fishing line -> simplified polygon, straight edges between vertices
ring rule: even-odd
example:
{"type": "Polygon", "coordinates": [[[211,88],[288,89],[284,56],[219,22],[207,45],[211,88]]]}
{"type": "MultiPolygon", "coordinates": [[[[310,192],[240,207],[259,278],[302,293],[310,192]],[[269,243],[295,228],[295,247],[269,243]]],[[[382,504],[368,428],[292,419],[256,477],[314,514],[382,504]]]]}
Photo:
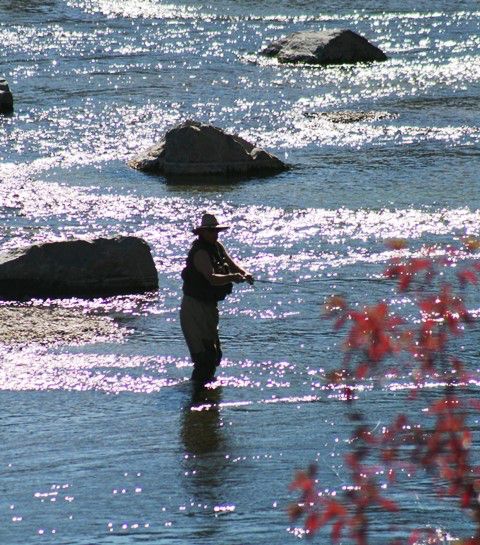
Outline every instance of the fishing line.
{"type": "Polygon", "coordinates": [[[312,284],[320,282],[328,282],[332,283],[343,282],[380,282],[389,280],[381,277],[375,278],[347,278],[333,277],[331,278],[325,278],[307,279],[296,282],[291,282],[278,280],[278,281],[263,279],[259,279],[255,278],[253,283],[261,283],[275,285],[279,285],[295,287],[301,287],[305,284],[312,284]]]}
{"type": "Polygon", "coordinates": [[[317,294],[327,287],[326,282],[332,286],[326,289],[335,289],[333,285],[348,282],[374,281],[376,280],[364,279],[354,279],[352,278],[348,279],[344,278],[340,279],[336,278],[318,278],[316,279],[307,279],[296,282],[282,281],[278,281],[263,279],[254,279],[253,287],[257,283],[267,285],[287,288],[296,293],[306,292],[308,293],[317,294]]]}

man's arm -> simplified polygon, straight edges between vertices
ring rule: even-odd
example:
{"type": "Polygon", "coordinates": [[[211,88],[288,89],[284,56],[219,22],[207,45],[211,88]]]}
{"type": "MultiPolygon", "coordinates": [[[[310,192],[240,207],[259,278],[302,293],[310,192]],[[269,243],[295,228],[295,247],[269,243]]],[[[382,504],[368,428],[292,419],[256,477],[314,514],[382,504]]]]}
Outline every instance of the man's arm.
{"type": "Polygon", "coordinates": [[[253,284],[254,280],[253,276],[242,268],[238,263],[234,261],[232,257],[226,252],[225,248],[222,248],[225,250],[226,260],[229,267],[231,271],[241,274],[245,281],[246,281],[250,284],[253,284]]]}
{"type": "Polygon", "coordinates": [[[212,286],[221,286],[232,282],[239,283],[245,281],[244,275],[237,271],[230,274],[215,274],[209,255],[205,250],[199,250],[194,254],[193,263],[195,267],[207,280],[212,286]]]}

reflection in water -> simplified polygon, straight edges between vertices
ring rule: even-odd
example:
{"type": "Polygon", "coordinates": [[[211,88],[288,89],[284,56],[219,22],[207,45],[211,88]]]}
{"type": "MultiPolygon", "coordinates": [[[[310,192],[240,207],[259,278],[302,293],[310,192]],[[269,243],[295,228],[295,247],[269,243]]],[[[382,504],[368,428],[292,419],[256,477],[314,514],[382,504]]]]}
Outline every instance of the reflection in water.
{"type": "Polygon", "coordinates": [[[181,437],[184,448],[184,475],[185,487],[188,493],[192,494],[192,499],[205,514],[204,525],[196,530],[197,537],[210,536],[218,532],[220,528],[215,514],[227,500],[222,495],[225,478],[224,474],[227,464],[227,443],[224,432],[222,418],[220,412],[221,390],[218,388],[193,394],[191,403],[184,411],[182,421],[181,437]]]}
{"type": "Polygon", "coordinates": [[[194,391],[192,395],[191,403],[184,411],[182,423],[182,442],[185,448],[185,453],[186,459],[201,459],[205,457],[217,455],[225,450],[225,440],[222,429],[223,425],[219,410],[221,399],[221,388],[207,389],[200,392],[194,391]]]}

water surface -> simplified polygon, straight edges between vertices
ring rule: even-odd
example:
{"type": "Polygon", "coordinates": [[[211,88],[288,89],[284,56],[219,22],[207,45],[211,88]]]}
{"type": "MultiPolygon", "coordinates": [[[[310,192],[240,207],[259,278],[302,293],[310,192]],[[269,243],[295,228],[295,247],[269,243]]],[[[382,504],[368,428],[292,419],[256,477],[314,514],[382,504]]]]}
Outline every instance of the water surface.
{"type": "MultiPolygon", "coordinates": [[[[319,2],[281,1],[166,4],[155,0],[61,0],[39,1],[0,0],[2,43],[0,74],[7,78],[15,97],[15,115],[0,118],[0,249],[79,236],[137,235],[149,242],[159,272],[160,290],[150,294],[90,300],[72,299],[16,303],[21,316],[63,316],[80,334],[66,338],[54,328],[43,339],[1,336],[0,383],[2,418],[0,533],[2,543],[117,544],[294,544],[305,535],[286,516],[285,508],[294,497],[287,489],[295,469],[319,462],[319,489],[326,494],[339,493],[348,483],[343,458],[350,429],[341,395],[329,384],[328,371],[339,366],[341,337],[319,315],[326,296],[339,291],[360,302],[386,298],[401,312],[411,315],[409,299],[394,297],[393,286],[377,278],[392,255],[383,242],[392,237],[406,238],[413,253],[424,244],[450,242],[479,231],[480,10],[473,0],[450,2],[372,1],[361,4],[343,1],[330,8],[319,2]],[[191,366],[179,328],[180,272],[192,238],[191,230],[206,209],[233,226],[222,238],[229,249],[256,277],[274,282],[238,287],[221,309],[225,359],[209,404],[193,404],[188,382],[191,366]],[[292,170],[273,177],[242,180],[220,179],[206,185],[177,183],[131,170],[125,164],[131,156],[158,140],[170,127],[188,118],[209,122],[258,143],[292,165],[292,170]],[[363,34],[386,52],[390,60],[380,64],[321,68],[281,66],[257,53],[268,42],[295,30],[346,27],[363,34]],[[343,124],[314,113],[348,111],[382,112],[377,120],[343,124]]],[[[408,526],[433,527],[454,536],[470,533],[470,521],[448,500],[437,501],[429,476],[404,477],[395,497],[406,510],[393,528],[388,515],[375,517],[371,542],[385,544],[385,532],[404,537],[408,526]]],[[[373,428],[384,425],[405,406],[411,380],[408,367],[395,378],[367,382],[361,401],[373,428]]],[[[477,386],[478,327],[457,345],[473,371],[472,396],[477,386]]],[[[442,390],[434,379],[426,398],[410,404],[412,415],[442,390]]]]}

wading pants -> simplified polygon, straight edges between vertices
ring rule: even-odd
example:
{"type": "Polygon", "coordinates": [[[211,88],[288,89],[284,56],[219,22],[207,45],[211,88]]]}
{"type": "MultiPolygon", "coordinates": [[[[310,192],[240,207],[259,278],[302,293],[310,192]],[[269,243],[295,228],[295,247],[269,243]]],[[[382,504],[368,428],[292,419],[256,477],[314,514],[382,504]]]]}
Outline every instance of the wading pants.
{"type": "Polygon", "coordinates": [[[197,386],[202,386],[210,381],[214,378],[216,368],[220,363],[222,356],[220,341],[218,335],[219,314],[216,302],[208,302],[196,299],[190,296],[184,295],[182,300],[180,312],[180,320],[182,331],[189,349],[194,366],[191,379],[197,386]]]}

